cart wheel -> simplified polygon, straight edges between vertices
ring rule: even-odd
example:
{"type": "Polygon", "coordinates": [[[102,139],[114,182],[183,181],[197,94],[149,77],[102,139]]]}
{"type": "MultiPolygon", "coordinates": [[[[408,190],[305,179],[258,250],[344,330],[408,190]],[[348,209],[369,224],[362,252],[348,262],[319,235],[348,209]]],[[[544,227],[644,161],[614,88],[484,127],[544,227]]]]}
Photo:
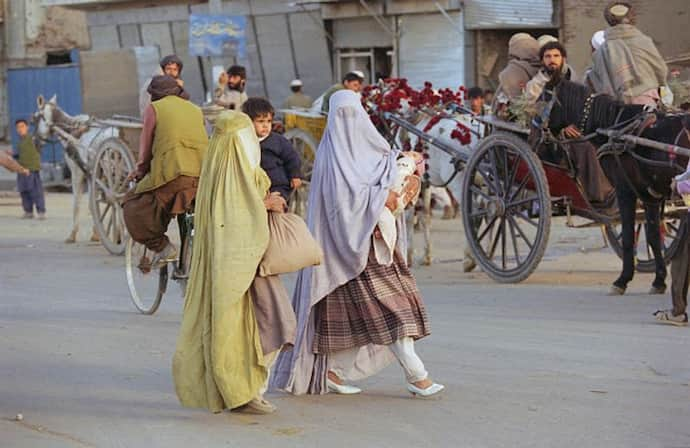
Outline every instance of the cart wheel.
{"type": "Polygon", "coordinates": [[[463,182],[461,206],[466,237],[475,260],[490,277],[499,283],[516,283],[528,278],[542,259],[549,238],[551,219],[551,204],[547,180],[540,160],[525,141],[514,135],[503,132],[496,132],[482,140],[472,154],[467,164],[463,182]]]}
{"type": "Polygon", "coordinates": [[[294,128],[287,131],[284,135],[285,138],[289,140],[299,155],[302,163],[302,169],[305,180],[310,181],[315,159],[316,150],[318,146],[318,142],[307,132],[297,128],[294,128]]]}
{"type": "Polygon", "coordinates": [[[126,180],[128,174],[135,168],[129,149],[123,141],[115,137],[107,139],[100,144],[95,159],[90,184],[90,192],[89,203],[96,230],[104,247],[112,254],[119,255],[124,254],[127,237],[121,206],[121,200],[124,196],[128,188],[126,180]]]}
{"type": "Polygon", "coordinates": [[[294,128],[287,131],[284,135],[291,143],[299,155],[301,160],[304,179],[303,185],[293,195],[289,204],[289,212],[297,214],[302,217],[306,217],[307,201],[309,194],[309,187],[315,159],[316,151],[318,144],[311,134],[298,128],[294,128]]]}
{"type": "MultiPolygon", "coordinates": [[[[678,249],[680,244],[684,239],[687,229],[685,222],[687,219],[687,213],[684,209],[680,214],[669,215],[662,217],[661,224],[661,231],[662,247],[665,263],[668,265],[678,249]]],[[[651,248],[647,242],[646,229],[643,222],[637,222],[635,226],[636,260],[635,268],[638,272],[649,273],[655,273],[655,263],[651,248]]],[[[622,259],[623,254],[622,243],[622,228],[620,224],[610,225],[605,226],[606,237],[611,247],[618,257],[622,259]]]]}

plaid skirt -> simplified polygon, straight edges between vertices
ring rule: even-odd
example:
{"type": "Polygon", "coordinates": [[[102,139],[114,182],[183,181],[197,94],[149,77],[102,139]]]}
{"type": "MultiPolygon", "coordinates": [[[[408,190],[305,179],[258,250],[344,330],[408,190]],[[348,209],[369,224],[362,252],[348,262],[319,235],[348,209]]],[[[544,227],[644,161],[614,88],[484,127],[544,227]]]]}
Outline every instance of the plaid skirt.
{"type": "Polygon", "coordinates": [[[399,253],[395,253],[394,262],[389,266],[379,265],[371,251],[365,270],[358,277],[339,287],[320,301],[315,307],[315,336],[312,349],[315,354],[327,354],[370,344],[389,345],[403,337],[421,338],[430,334],[428,317],[421,297],[409,268],[402,260],[399,253]]]}

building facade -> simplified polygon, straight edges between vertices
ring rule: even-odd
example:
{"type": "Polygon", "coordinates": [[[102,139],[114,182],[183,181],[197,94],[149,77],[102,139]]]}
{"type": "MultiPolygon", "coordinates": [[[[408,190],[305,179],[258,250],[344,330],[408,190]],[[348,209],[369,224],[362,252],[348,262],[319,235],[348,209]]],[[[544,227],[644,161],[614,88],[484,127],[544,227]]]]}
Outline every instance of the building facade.
{"type": "MultiPolygon", "coordinates": [[[[590,62],[589,40],[593,32],[605,27],[602,12],[608,0],[227,0],[194,1],[163,0],[5,0],[3,12],[2,57],[0,61],[0,80],[4,80],[8,68],[45,65],[51,62],[70,62],[58,56],[74,48],[81,49],[80,66],[84,112],[104,116],[114,113],[138,115],[138,91],[154,70],[161,56],[176,52],[183,60],[185,86],[196,103],[204,103],[216,82],[212,75],[214,66],[245,65],[248,72],[248,94],[268,97],[278,107],[289,93],[289,82],[296,77],[302,79],[306,93],[316,98],[346,72],[356,69],[365,72],[368,81],[387,76],[405,77],[416,87],[428,80],[438,87],[479,86],[495,88],[498,74],[507,62],[507,42],[514,32],[526,31],[536,36],[546,33],[558,36],[569,51],[569,61],[580,73],[590,62]],[[205,58],[189,55],[189,15],[210,12],[245,16],[247,49],[245,57],[205,58]]],[[[663,2],[631,1],[637,9],[639,27],[655,39],[663,55],[671,60],[681,60],[690,54],[690,28],[684,26],[689,10],[686,0],[667,0],[663,2]]],[[[7,129],[7,113],[3,113],[0,129],[7,129]]],[[[6,98],[0,97],[0,103],[6,112],[6,98]]]]}

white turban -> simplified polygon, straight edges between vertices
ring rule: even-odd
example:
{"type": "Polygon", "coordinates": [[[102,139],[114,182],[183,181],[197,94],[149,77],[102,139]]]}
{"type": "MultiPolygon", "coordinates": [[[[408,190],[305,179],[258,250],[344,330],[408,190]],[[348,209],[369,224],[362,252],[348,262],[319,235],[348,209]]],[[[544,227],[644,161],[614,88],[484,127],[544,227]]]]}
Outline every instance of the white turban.
{"type": "Polygon", "coordinates": [[[598,50],[605,41],[605,31],[601,30],[594,33],[591,39],[591,45],[594,50],[598,50]]]}

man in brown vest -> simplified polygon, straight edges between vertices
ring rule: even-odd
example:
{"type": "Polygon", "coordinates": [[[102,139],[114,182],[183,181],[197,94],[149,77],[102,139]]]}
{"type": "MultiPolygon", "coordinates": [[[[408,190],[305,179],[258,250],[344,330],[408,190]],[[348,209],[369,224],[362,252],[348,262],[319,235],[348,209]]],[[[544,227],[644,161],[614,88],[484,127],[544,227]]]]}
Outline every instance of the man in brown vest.
{"type": "Polygon", "coordinates": [[[168,239],[165,233],[172,217],[191,209],[196,192],[201,166],[208,142],[201,109],[181,97],[183,90],[172,76],[162,75],[153,78],[148,89],[152,102],[144,111],[138,162],[135,171],[128,177],[139,182],[136,188],[128,193],[123,202],[124,221],[132,238],[157,254],[153,258],[154,267],[175,260],[177,256],[176,248],[168,239]]]}

